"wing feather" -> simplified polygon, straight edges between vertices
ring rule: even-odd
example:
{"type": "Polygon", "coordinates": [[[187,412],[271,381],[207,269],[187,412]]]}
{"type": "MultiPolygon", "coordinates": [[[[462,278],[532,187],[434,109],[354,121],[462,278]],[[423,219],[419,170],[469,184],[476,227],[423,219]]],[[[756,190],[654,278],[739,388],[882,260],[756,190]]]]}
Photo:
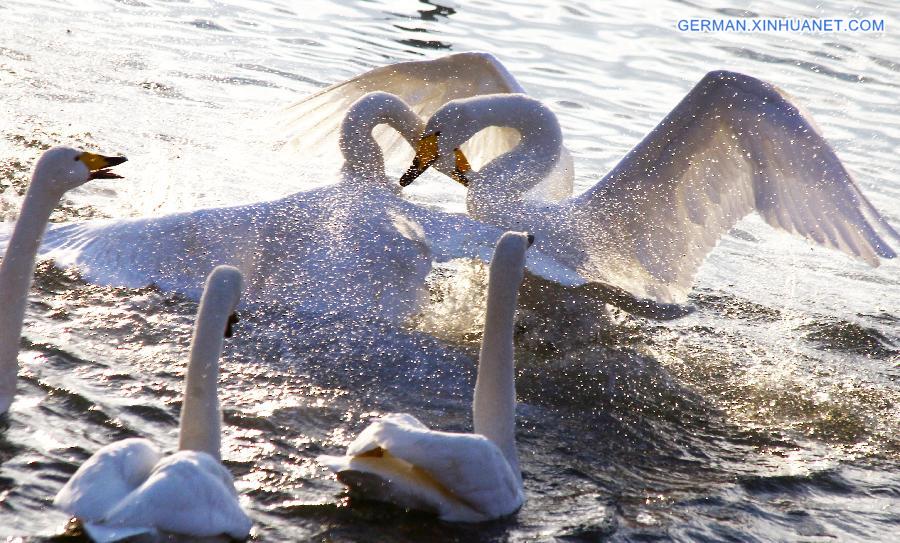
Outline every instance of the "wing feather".
{"type": "Polygon", "coordinates": [[[483,436],[476,434],[464,434],[433,431],[408,414],[390,414],[376,421],[366,428],[349,447],[345,458],[321,457],[322,461],[338,472],[359,470],[371,473],[394,474],[387,483],[394,486],[395,499],[406,503],[425,502],[445,520],[485,520],[510,514],[519,508],[524,500],[519,482],[499,448],[483,436]],[[390,464],[397,464],[398,460],[411,469],[401,478],[402,470],[388,468],[390,464]],[[379,451],[383,458],[367,456],[374,451],[379,451]]]}
{"type": "Polygon", "coordinates": [[[102,523],[109,526],[139,527],[145,526],[154,528],[162,532],[200,537],[209,537],[225,534],[242,541],[248,537],[252,523],[240,506],[231,475],[227,469],[209,455],[193,451],[180,451],[161,461],[147,480],[107,514],[102,523]]]}
{"type": "Polygon", "coordinates": [[[756,210],[769,225],[878,265],[879,257],[890,258],[897,256],[887,240],[897,242],[900,237],[869,202],[815,125],[782,91],[753,77],[718,70],[707,75],[650,134],[592,189],[572,202],[572,225],[584,239],[587,254],[578,271],[594,280],[610,282],[637,294],[667,302],[684,300],[699,266],[721,237],[746,215],[756,210]]]}

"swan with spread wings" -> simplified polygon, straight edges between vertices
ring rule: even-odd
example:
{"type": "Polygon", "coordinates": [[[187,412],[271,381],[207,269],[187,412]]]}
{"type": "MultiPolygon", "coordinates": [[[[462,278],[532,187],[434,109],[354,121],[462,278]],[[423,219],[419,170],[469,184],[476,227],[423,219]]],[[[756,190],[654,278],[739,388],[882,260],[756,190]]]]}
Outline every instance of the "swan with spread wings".
{"type": "Polygon", "coordinates": [[[534,232],[538,240],[536,248],[568,266],[588,282],[606,285],[640,299],[665,303],[684,303],[700,264],[725,233],[741,219],[755,210],[768,224],[877,265],[880,258],[894,258],[898,234],[869,202],[811,119],[779,89],[758,79],[737,73],[718,71],[707,74],[684,98],[609,174],[585,193],[559,202],[534,200],[523,196],[551,172],[561,153],[562,133],[554,113],[539,101],[519,93],[451,100],[432,115],[421,137],[413,163],[400,180],[405,187],[431,165],[461,168],[454,151],[487,126],[515,129],[521,138],[517,146],[474,172],[463,165],[460,175],[468,185],[467,206],[470,216],[497,226],[534,232]]]}

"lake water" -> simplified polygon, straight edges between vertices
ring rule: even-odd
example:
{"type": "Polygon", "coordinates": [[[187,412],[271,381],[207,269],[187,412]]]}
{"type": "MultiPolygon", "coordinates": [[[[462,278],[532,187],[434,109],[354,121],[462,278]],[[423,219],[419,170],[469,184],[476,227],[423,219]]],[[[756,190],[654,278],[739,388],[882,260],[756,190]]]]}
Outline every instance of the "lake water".
{"type": "MultiPolygon", "coordinates": [[[[280,308],[251,308],[225,352],[220,383],[225,416],[223,454],[261,541],[876,541],[895,541],[900,529],[900,266],[895,260],[874,269],[837,253],[810,246],[749,217],[724,239],[702,267],[691,300],[698,310],[676,322],[658,323],[617,315],[610,324],[553,322],[523,306],[518,339],[518,440],[528,502],[514,518],[463,527],[345,497],[339,484],[313,462],[316,454],[339,452],[376,414],[407,410],[436,428],[467,432],[478,339],[469,320],[444,318],[448,307],[436,307],[407,327],[287,312],[280,308]]],[[[747,73],[781,86],[809,111],[872,202],[896,228],[900,225],[900,38],[894,27],[900,14],[893,2],[752,3],[722,2],[715,9],[679,1],[609,6],[591,2],[355,2],[84,0],[76,3],[0,0],[0,219],[13,220],[34,159],[51,144],[71,144],[130,157],[117,171],[127,179],[93,183],[68,195],[54,220],[135,216],[269,199],[328,182],[300,158],[280,150],[272,127],[286,106],[318,88],[386,63],[476,49],[496,53],[532,95],[546,101],[558,115],[575,158],[578,191],[598,181],[708,70],[723,68],[747,73]],[[678,19],[785,16],[886,19],[885,33],[687,33],[676,30],[678,19]]],[[[0,536],[43,541],[62,533],[68,518],[49,506],[58,488],[90,454],[111,441],[141,434],[174,449],[181,389],[195,303],[166,292],[95,287],[43,263],[28,307],[18,400],[0,426],[0,536]]],[[[463,189],[435,179],[415,185],[408,197],[460,208],[463,189]]],[[[455,299],[478,300],[483,284],[479,268],[462,265],[456,276],[469,277],[455,299]]],[[[451,288],[437,275],[434,290],[451,288]]]]}

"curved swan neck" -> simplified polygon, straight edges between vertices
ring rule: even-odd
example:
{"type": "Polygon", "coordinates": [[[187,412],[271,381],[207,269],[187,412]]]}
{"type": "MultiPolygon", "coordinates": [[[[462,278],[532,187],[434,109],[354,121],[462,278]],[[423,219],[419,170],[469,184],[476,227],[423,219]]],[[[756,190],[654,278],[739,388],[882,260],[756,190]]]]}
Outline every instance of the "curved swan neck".
{"type": "Polygon", "coordinates": [[[468,122],[460,135],[457,147],[483,129],[492,126],[511,128],[517,130],[521,137],[519,144],[512,150],[497,157],[483,167],[472,181],[472,189],[478,191],[480,185],[490,184],[514,197],[518,197],[544,179],[553,169],[560,156],[562,145],[562,132],[555,114],[541,102],[522,94],[506,94],[475,97],[464,101],[464,108],[469,111],[466,116],[472,120],[468,122]]]}
{"type": "Polygon", "coordinates": [[[488,438],[500,448],[516,475],[520,478],[520,473],[515,443],[515,373],[513,337],[515,312],[519,287],[524,273],[524,255],[527,244],[522,234],[508,233],[502,237],[495,250],[490,267],[485,320],[473,405],[474,432],[488,438]]]}
{"type": "Polygon", "coordinates": [[[408,142],[414,146],[422,132],[425,123],[399,98],[386,92],[374,92],[366,95],[353,104],[342,121],[340,137],[340,147],[345,160],[343,171],[355,178],[359,177],[387,182],[383,154],[380,146],[373,135],[374,128],[382,124],[387,124],[397,131],[408,142]]]}
{"type": "Polygon", "coordinates": [[[17,360],[27,299],[34,273],[36,255],[50,216],[62,196],[47,187],[36,168],[25,197],[3,259],[0,263],[0,414],[7,411],[15,395],[18,365],[17,360]]]}
{"type": "Polygon", "coordinates": [[[201,300],[195,325],[185,383],[179,435],[179,450],[192,450],[206,452],[219,461],[221,441],[221,415],[217,394],[218,366],[224,344],[224,335],[229,319],[236,305],[241,286],[240,272],[229,266],[219,266],[210,274],[201,300]]]}

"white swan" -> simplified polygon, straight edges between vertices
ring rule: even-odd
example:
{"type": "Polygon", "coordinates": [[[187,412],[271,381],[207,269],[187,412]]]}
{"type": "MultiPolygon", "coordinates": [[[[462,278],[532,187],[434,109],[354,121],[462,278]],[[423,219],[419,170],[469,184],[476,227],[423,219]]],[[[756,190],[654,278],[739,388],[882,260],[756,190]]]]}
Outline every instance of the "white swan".
{"type": "Polygon", "coordinates": [[[18,366],[17,362],[22,328],[28,294],[33,276],[36,255],[52,211],[66,192],[85,183],[91,179],[120,177],[106,168],[126,162],[125,157],[107,157],[66,147],[55,147],[45,152],[37,162],[16,223],[8,242],[4,257],[0,265],[0,415],[7,411],[15,396],[18,366]]]}
{"type": "Polygon", "coordinates": [[[105,446],[84,463],[54,498],[55,506],[79,519],[92,540],[102,543],[142,535],[156,536],[174,534],[196,538],[225,535],[242,540],[249,536],[251,522],[240,506],[231,474],[220,462],[220,433],[221,417],[217,394],[218,363],[223,347],[223,335],[229,334],[234,310],[240,298],[242,279],[239,270],[229,266],[219,266],[210,273],[197,315],[185,383],[179,435],[179,451],[167,457],[150,440],[131,438],[105,446]]]}
{"type": "Polygon", "coordinates": [[[540,102],[522,95],[483,96],[449,102],[429,119],[414,162],[400,182],[405,186],[432,163],[448,169],[455,161],[454,150],[485,126],[501,126],[519,130],[522,140],[514,150],[496,158],[478,172],[468,172],[467,206],[471,216],[501,227],[527,229],[539,238],[536,248],[578,272],[587,281],[611,285],[639,297],[664,302],[684,302],[700,264],[721,238],[738,220],[755,210],[771,225],[863,259],[872,265],[897,255],[887,240],[899,241],[900,237],[872,206],[812,122],[775,87],[746,75],[720,71],[709,73],[603,180],[581,195],[558,203],[529,201],[521,196],[551,170],[560,152],[561,132],[556,116],[540,102]]]}
{"type": "Polygon", "coordinates": [[[465,522],[484,521],[512,514],[522,506],[524,495],[515,443],[514,320],[518,290],[524,275],[525,253],[534,238],[523,233],[507,232],[498,241],[490,266],[486,313],[473,406],[474,434],[440,432],[429,429],[410,414],[391,414],[381,418],[366,428],[350,445],[345,456],[319,456],[318,461],[336,473],[339,480],[364,497],[394,503],[404,507],[435,512],[443,520],[465,522]]]}
{"type": "MultiPolygon", "coordinates": [[[[462,215],[444,213],[407,202],[395,194],[400,189],[385,176],[382,153],[372,131],[385,123],[413,143],[425,125],[401,99],[383,92],[368,94],[353,103],[343,120],[340,141],[345,159],[338,184],[302,192],[278,200],[241,206],[205,209],[152,218],[74,223],[49,230],[41,254],[53,257],[59,266],[78,266],[84,279],[95,283],[136,287],[152,284],[197,298],[203,281],[203,273],[218,264],[229,263],[243,271],[246,286],[244,299],[258,302],[274,302],[317,313],[340,312],[398,320],[413,312],[423,299],[425,279],[434,258],[441,261],[458,257],[489,258],[493,242],[503,230],[476,222],[462,215]]],[[[533,268],[565,273],[557,263],[534,254],[533,268]]],[[[454,164],[446,174],[456,176],[454,164]]]]}
{"type": "MultiPolygon", "coordinates": [[[[339,164],[342,158],[338,143],[342,128],[342,116],[355,101],[370,92],[387,92],[402,99],[418,117],[427,119],[438,109],[451,100],[489,94],[526,93],[524,88],[494,55],[483,52],[466,52],[449,55],[432,60],[402,62],[376,68],[347,80],[330,86],[280,112],[280,120],[289,136],[286,147],[295,151],[303,160],[318,165],[339,164]]],[[[462,146],[462,150],[476,168],[493,158],[514,148],[519,141],[519,131],[502,127],[489,127],[462,146]]],[[[572,195],[574,175],[571,154],[562,146],[559,157],[547,175],[528,192],[530,197],[554,202],[572,195]]],[[[386,157],[403,157],[401,165],[411,157],[404,134],[380,129],[374,134],[386,157]]]]}

